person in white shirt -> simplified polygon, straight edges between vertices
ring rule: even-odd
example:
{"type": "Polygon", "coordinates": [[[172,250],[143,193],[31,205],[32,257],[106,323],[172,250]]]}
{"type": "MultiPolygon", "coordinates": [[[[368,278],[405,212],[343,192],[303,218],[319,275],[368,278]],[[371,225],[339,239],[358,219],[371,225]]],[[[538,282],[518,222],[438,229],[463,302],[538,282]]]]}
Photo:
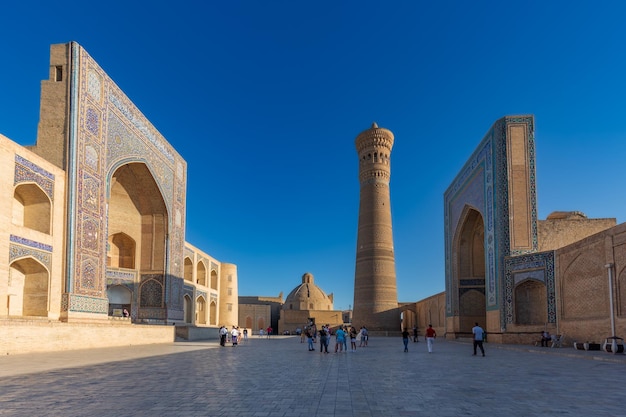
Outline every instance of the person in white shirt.
{"type": "Polygon", "coordinates": [[[474,357],[477,353],[477,347],[479,347],[482,353],[483,358],[485,355],[484,346],[483,348],[484,331],[478,324],[476,321],[475,326],[472,330],[473,336],[473,352],[474,357]]]}
{"type": "Polygon", "coordinates": [[[226,339],[228,331],[226,327],[227,326],[223,326],[219,329],[220,339],[220,345],[225,347],[226,339]]]}
{"type": "Polygon", "coordinates": [[[233,326],[231,333],[231,337],[232,343],[233,346],[237,346],[238,342],[239,331],[238,331],[237,327],[233,326]]]}

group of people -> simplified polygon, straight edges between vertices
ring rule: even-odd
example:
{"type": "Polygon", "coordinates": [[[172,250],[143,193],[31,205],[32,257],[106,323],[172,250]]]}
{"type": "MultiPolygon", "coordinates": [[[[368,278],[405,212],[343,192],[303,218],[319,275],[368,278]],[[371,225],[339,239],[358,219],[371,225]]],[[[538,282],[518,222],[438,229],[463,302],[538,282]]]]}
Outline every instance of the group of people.
{"type": "MultiPolygon", "coordinates": [[[[329,353],[328,349],[333,335],[335,339],[334,353],[347,352],[347,340],[350,339],[351,352],[356,352],[357,344],[357,340],[360,340],[359,348],[367,346],[369,335],[366,327],[362,326],[358,332],[355,327],[339,326],[334,332],[328,324],[324,325],[319,329],[314,325],[306,326],[302,334],[301,342],[307,341],[309,351],[315,351],[314,343],[316,343],[318,336],[320,343],[320,353],[329,353]]],[[[479,348],[483,358],[485,355],[485,350],[483,344],[486,337],[486,333],[482,327],[476,322],[472,329],[473,341],[473,355],[476,356],[479,348]]],[[[436,331],[430,323],[425,332],[424,336],[427,346],[428,353],[433,353],[433,345],[437,335],[436,331]]],[[[402,336],[404,347],[404,352],[408,352],[408,346],[412,335],[413,337],[413,341],[417,344],[418,330],[414,325],[412,334],[405,327],[402,332],[402,336]]],[[[549,338],[549,334],[545,331],[542,337],[542,346],[544,338],[549,338]]]]}
{"type": "Polygon", "coordinates": [[[219,330],[220,341],[220,345],[224,346],[228,343],[232,343],[232,346],[237,346],[241,342],[240,337],[243,332],[243,340],[248,340],[248,331],[245,327],[241,333],[238,326],[233,326],[230,332],[226,326],[221,326],[219,330]]]}
{"type": "MultiPolygon", "coordinates": [[[[473,339],[473,355],[477,355],[477,349],[479,348],[484,358],[485,352],[483,344],[485,336],[485,331],[481,328],[477,322],[472,329],[473,339]]],[[[425,333],[425,339],[427,343],[427,349],[429,353],[433,353],[433,344],[437,335],[435,330],[430,323],[425,333]]],[[[410,334],[408,330],[405,328],[402,333],[402,337],[404,346],[404,352],[408,352],[408,347],[410,334]]],[[[414,342],[416,342],[417,327],[413,327],[414,335],[414,342]]]]}
{"type": "Polygon", "coordinates": [[[347,342],[349,338],[350,344],[351,352],[356,352],[357,346],[357,340],[360,339],[360,347],[367,346],[368,337],[367,328],[363,325],[358,333],[354,325],[349,328],[346,326],[339,326],[336,330],[332,330],[329,324],[325,324],[319,329],[314,325],[306,327],[303,334],[307,341],[309,351],[315,351],[314,344],[319,336],[320,346],[320,353],[328,353],[328,349],[333,335],[335,338],[335,353],[348,351],[347,342]]]}

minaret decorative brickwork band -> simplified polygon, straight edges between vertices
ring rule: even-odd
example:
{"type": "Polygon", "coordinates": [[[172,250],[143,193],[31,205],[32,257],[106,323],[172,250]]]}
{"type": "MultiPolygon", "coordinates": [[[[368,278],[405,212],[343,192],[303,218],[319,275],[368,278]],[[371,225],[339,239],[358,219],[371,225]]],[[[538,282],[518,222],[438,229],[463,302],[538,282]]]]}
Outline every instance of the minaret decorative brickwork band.
{"type": "Polygon", "coordinates": [[[399,331],[401,323],[398,310],[398,306],[389,186],[390,176],[390,155],[394,140],[392,132],[373,123],[372,127],[358,135],[355,141],[359,159],[360,200],[356,257],[354,295],[353,322],[356,327],[364,326],[371,332],[399,331]]]}

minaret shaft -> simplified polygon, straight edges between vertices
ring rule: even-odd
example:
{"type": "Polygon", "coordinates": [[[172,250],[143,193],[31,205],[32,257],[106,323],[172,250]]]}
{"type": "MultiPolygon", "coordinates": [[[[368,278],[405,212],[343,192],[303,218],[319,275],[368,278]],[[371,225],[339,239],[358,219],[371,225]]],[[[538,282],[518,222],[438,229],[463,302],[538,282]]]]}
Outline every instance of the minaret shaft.
{"type": "Polygon", "coordinates": [[[372,128],[361,133],[355,141],[359,158],[360,199],[356,259],[353,319],[353,323],[358,326],[364,325],[371,331],[397,331],[400,327],[400,318],[398,314],[398,308],[389,185],[390,175],[390,155],[394,139],[390,130],[379,128],[374,124],[372,128]]]}

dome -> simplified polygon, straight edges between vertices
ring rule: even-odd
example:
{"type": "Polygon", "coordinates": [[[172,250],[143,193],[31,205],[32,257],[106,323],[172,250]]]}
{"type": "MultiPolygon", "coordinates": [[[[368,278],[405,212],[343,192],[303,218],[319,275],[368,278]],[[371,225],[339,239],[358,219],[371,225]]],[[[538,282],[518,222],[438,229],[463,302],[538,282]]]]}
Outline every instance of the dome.
{"type": "Polygon", "coordinates": [[[302,283],[291,291],[286,298],[283,307],[286,310],[333,310],[333,305],[332,294],[328,295],[320,288],[314,284],[314,278],[312,274],[307,272],[302,277],[302,283]]]}
{"type": "Polygon", "coordinates": [[[577,220],[586,219],[587,217],[583,212],[577,211],[554,211],[547,216],[547,220],[577,220]]]}

